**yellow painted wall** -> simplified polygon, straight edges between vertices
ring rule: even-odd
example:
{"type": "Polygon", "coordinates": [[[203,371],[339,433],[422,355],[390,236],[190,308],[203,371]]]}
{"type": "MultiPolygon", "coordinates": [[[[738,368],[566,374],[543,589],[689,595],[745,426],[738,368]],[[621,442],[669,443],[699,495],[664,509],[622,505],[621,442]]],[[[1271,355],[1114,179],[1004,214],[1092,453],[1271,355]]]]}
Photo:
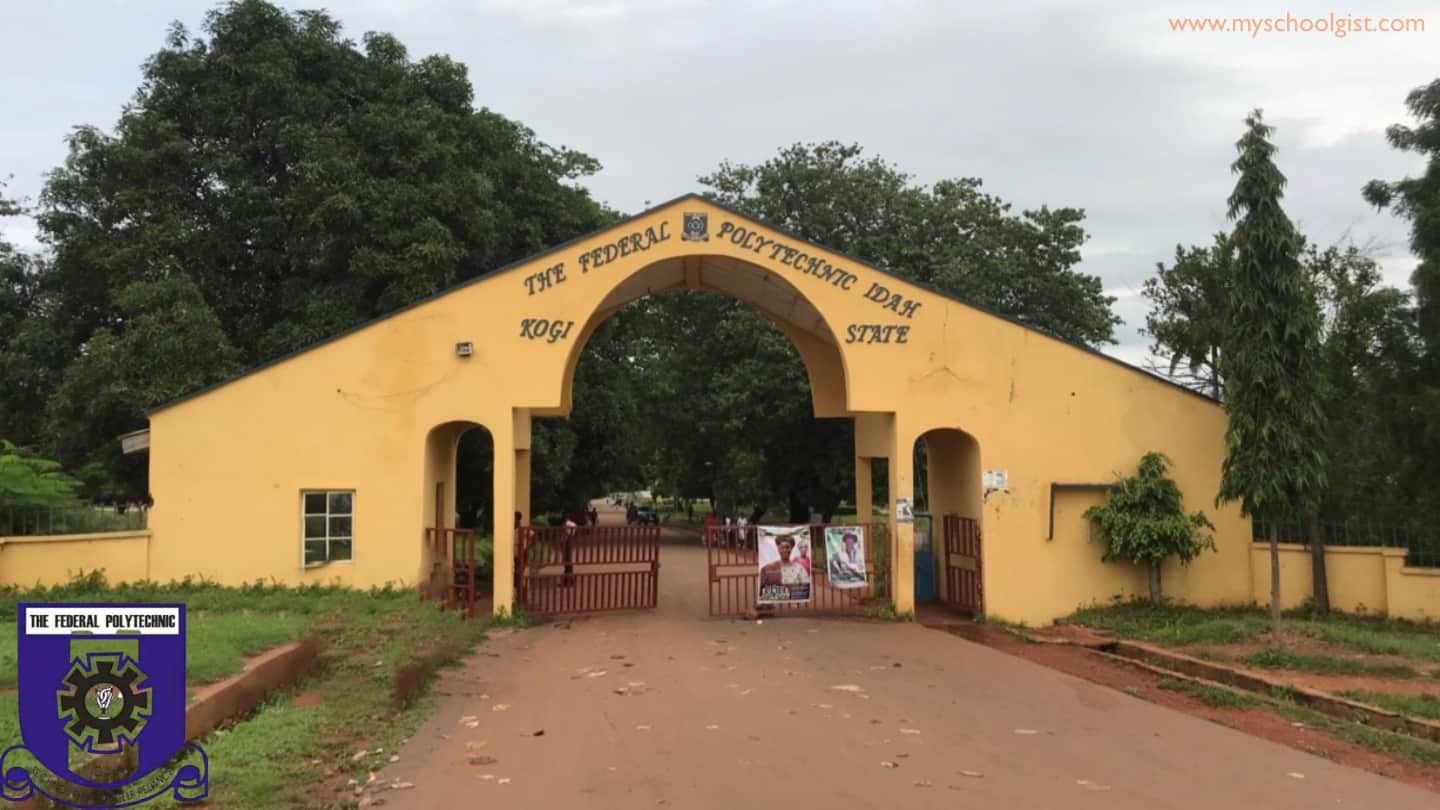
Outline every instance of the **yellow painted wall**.
{"type": "MultiPolygon", "coordinates": [[[[1201,604],[1247,602],[1252,594],[1249,526],[1235,508],[1210,507],[1219,482],[1225,420],[1218,405],[1135,370],[800,242],[691,197],[463,287],[151,415],[152,572],[161,579],[197,573],[236,583],[264,577],[290,583],[337,581],[358,586],[414,582],[423,568],[421,533],[433,508],[433,484],[447,461],[429,440],[433,428],[454,421],[477,422],[492,431],[496,459],[495,504],[518,503],[523,491],[511,478],[533,414],[563,413],[569,405],[569,376],[586,335],[605,314],[635,297],[667,288],[721,290],[748,301],[787,327],[812,374],[815,403],[822,411],[861,414],[879,429],[857,430],[857,455],[891,458],[891,497],[914,497],[910,460],[916,438],[934,428],[960,428],[979,442],[979,468],[1008,470],[1010,491],[991,495],[982,507],[987,613],[1036,624],[1143,585],[1143,576],[1099,563],[1099,548],[1084,541],[1081,500],[1059,505],[1055,539],[1046,540],[1050,482],[1104,481],[1131,471],[1144,451],[1166,451],[1190,509],[1202,508],[1216,524],[1220,552],[1165,574],[1168,594],[1201,604]],[[354,561],[301,568],[299,492],[307,487],[356,490],[354,561]],[[681,239],[683,213],[708,215],[708,241],[681,239]],[[890,343],[852,340],[869,326],[889,327],[890,343]],[[556,267],[565,277],[543,288],[533,279],[556,267]],[[473,343],[473,357],[456,356],[459,341],[473,343]]],[[[895,527],[895,587],[902,611],[910,606],[912,527],[895,527]]],[[[510,600],[509,521],[503,521],[497,542],[496,605],[510,600]]]]}
{"type": "MultiPolygon", "coordinates": [[[[1332,608],[1346,613],[1384,615],[1394,618],[1430,621],[1440,619],[1440,569],[1408,568],[1404,565],[1406,553],[1403,549],[1375,547],[1328,547],[1326,551],[1327,582],[1332,608]]],[[[1302,605],[1313,596],[1313,579],[1310,550],[1303,545],[1282,543],[1280,547],[1281,605],[1286,610],[1302,605]]],[[[1252,546],[1254,603],[1268,606],[1270,597],[1269,545],[1257,543],[1252,546]]]]}
{"type": "Polygon", "coordinates": [[[150,531],[140,530],[123,532],[46,536],[0,537],[0,586],[33,587],[39,585],[50,586],[66,582],[80,574],[102,569],[109,583],[134,582],[147,579],[147,566],[150,531]]]}
{"type": "Polygon", "coordinates": [[[1440,620],[1440,569],[1404,568],[1404,555],[1388,549],[1385,558],[1386,581],[1390,612],[1392,617],[1431,621],[1440,620]]]}

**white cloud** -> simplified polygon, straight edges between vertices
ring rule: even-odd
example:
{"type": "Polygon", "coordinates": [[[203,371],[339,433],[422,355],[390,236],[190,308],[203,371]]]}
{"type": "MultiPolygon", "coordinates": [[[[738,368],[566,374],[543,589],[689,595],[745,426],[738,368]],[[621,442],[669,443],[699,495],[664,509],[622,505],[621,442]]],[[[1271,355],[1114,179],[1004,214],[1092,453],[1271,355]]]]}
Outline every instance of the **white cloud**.
{"type": "MultiPolygon", "coordinates": [[[[1376,242],[1390,280],[1405,282],[1410,266],[1406,224],[1366,206],[1359,192],[1365,181],[1418,172],[1419,162],[1388,147],[1382,130],[1406,118],[1405,94],[1436,77],[1435,38],[1440,35],[1440,4],[1427,0],[1400,11],[1427,18],[1427,34],[1335,37],[1310,34],[1244,36],[1171,32],[1167,19],[1183,16],[1329,15],[1330,0],[1288,0],[1266,9],[1251,2],[1160,2],[1033,0],[988,4],[922,0],[818,3],[751,0],[330,0],[324,4],[354,39],[369,30],[391,31],[415,56],[444,52],[469,66],[478,103],[524,121],[548,142],[588,151],[606,166],[588,185],[599,199],[628,211],[698,188],[697,178],[725,159],[754,163],[795,141],[856,140],[928,183],[946,177],[979,176],[988,190],[1022,207],[1077,205],[1087,211],[1083,268],[1120,292],[1121,352],[1143,352],[1141,282],[1181,244],[1208,244],[1214,231],[1228,227],[1225,202],[1234,184],[1230,168],[1245,113],[1258,105],[1277,128],[1278,162],[1289,179],[1285,208],[1315,241],[1376,242]]],[[[11,29],[26,32],[0,51],[0,106],[7,130],[0,142],[0,177],[14,172],[13,193],[37,195],[45,172],[64,158],[63,136],[78,122],[109,127],[139,81],[139,64],[159,46],[172,18],[196,30],[206,7],[176,0],[86,4],[83,15],[64,4],[23,4],[6,11],[11,29]]]]}

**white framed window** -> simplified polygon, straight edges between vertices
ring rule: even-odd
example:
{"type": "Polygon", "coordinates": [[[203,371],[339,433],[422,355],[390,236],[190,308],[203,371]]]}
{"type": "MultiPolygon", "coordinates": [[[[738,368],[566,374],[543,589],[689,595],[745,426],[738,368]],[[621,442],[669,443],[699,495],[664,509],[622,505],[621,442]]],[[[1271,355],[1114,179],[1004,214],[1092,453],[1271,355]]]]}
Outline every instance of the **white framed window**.
{"type": "Polygon", "coordinates": [[[354,490],[306,490],[301,492],[302,508],[302,558],[304,566],[309,567],[335,561],[348,561],[352,559],[353,549],[354,490]]]}

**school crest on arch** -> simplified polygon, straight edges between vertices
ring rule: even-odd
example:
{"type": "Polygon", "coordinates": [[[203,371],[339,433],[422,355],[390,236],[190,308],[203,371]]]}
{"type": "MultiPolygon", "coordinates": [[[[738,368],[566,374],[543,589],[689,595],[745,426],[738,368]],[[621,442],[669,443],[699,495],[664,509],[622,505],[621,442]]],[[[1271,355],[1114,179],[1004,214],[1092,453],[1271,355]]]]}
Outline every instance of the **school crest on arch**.
{"type": "Polygon", "coordinates": [[[21,744],[11,744],[0,756],[3,798],[16,803],[38,795],[67,806],[85,808],[134,806],[162,796],[183,802],[204,799],[208,794],[208,760],[201,748],[185,741],[186,682],[185,605],[22,603],[18,607],[17,659],[21,744]],[[102,801],[83,797],[101,791],[123,791],[125,797],[102,801]]]}
{"type": "Polygon", "coordinates": [[[704,213],[687,213],[682,214],[682,241],[708,241],[708,215],[704,213]]]}

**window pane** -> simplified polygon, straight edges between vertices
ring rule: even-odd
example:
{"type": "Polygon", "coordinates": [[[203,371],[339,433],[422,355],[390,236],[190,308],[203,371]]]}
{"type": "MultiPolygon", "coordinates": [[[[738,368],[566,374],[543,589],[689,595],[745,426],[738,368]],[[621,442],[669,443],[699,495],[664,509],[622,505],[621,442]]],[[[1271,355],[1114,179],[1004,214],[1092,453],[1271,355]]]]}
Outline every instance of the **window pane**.
{"type": "Polygon", "coordinates": [[[321,541],[306,541],[304,545],[305,547],[305,564],[311,564],[325,561],[325,543],[322,539],[321,541]]]}
{"type": "Polygon", "coordinates": [[[329,494],[329,510],[330,514],[334,514],[347,515],[353,513],[352,504],[353,494],[348,492],[333,492],[329,494]]]}
{"type": "Polygon", "coordinates": [[[333,538],[348,538],[352,536],[352,518],[347,516],[345,517],[329,517],[329,536],[333,538]]]}
{"type": "Polygon", "coordinates": [[[304,523],[305,539],[323,539],[326,535],[326,518],[322,515],[318,516],[308,516],[304,518],[304,523]]]}
{"type": "Polygon", "coordinates": [[[330,543],[329,548],[331,560],[350,560],[352,557],[352,541],[348,540],[337,540],[330,543]]]}
{"type": "Polygon", "coordinates": [[[326,497],[324,492],[310,492],[304,494],[304,510],[306,514],[325,514],[326,497]]]}

